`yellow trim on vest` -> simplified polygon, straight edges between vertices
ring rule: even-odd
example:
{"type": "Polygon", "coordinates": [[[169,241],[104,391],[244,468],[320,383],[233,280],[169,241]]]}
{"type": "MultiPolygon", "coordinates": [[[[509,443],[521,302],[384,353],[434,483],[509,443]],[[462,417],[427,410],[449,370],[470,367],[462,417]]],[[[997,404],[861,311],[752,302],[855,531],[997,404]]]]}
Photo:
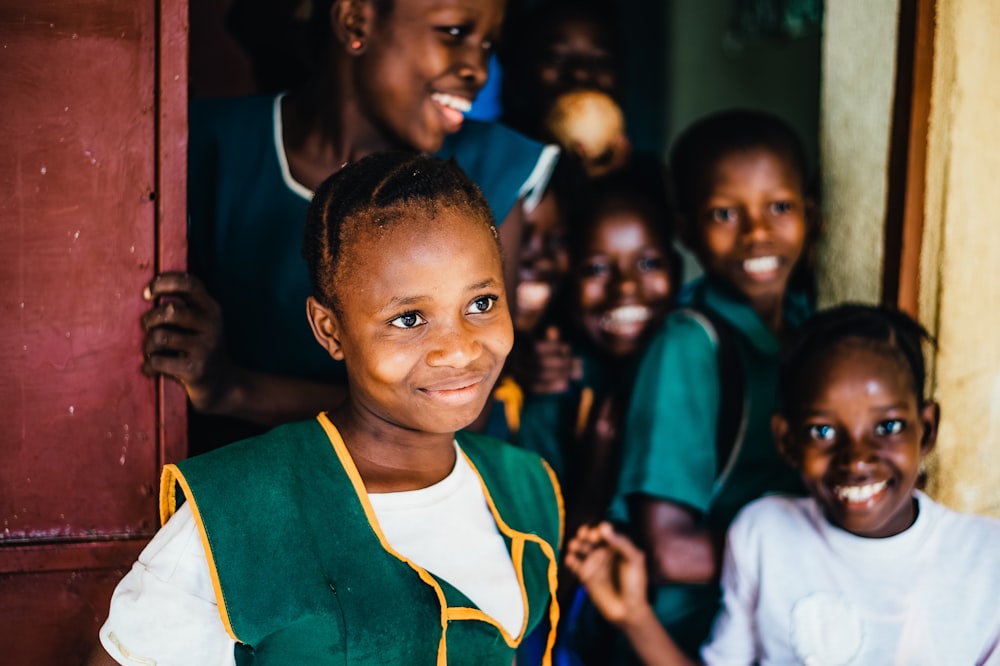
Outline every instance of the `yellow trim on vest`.
{"type": "Polygon", "coordinates": [[[190,506],[204,551],[221,619],[225,629],[229,636],[238,642],[243,643],[235,634],[230,621],[213,554],[202,519],[193,494],[187,481],[178,467],[173,464],[169,464],[164,467],[161,477],[160,505],[161,509],[161,521],[165,522],[176,510],[176,485],[180,485],[186,497],[186,503],[190,506]]]}
{"type": "Polygon", "coordinates": [[[494,390],[493,397],[503,405],[506,421],[511,433],[518,434],[520,426],[520,417],[524,402],[524,392],[513,378],[505,375],[494,390]]]}
{"type": "Polygon", "coordinates": [[[589,419],[589,415],[593,405],[594,397],[594,391],[589,387],[584,387],[581,392],[575,428],[575,434],[580,437],[585,431],[589,419]]]}
{"type": "Polygon", "coordinates": [[[326,412],[321,412],[316,418],[327,435],[333,448],[350,480],[368,521],[384,550],[408,565],[420,578],[425,583],[433,588],[438,598],[441,611],[440,618],[442,632],[438,650],[437,661],[438,666],[447,666],[447,652],[446,635],[448,623],[447,602],[443,590],[430,573],[392,548],[381,529],[359,472],[337,428],[329,419],[326,412]]]}
{"type": "MultiPolygon", "coordinates": [[[[558,580],[558,563],[553,546],[537,535],[516,531],[506,524],[500,515],[493,501],[490,492],[474,464],[463,451],[462,453],[478,477],[489,508],[501,532],[512,539],[511,554],[521,589],[524,608],[524,619],[520,633],[516,643],[507,642],[512,647],[516,647],[523,638],[527,623],[529,610],[526,586],[524,582],[522,568],[524,544],[530,542],[537,544],[550,562],[547,573],[550,595],[550,629],[541,666],[551,666],[551,653],[554,646],[560,613],[556,596],[558,580]]],[[[564,527],[564,510],[561,491],[557,478],[551,468],[544,460],[540,459],[552,482],[557,502],[559,514],[559,538],[561,543],[564,527]]],[[[501,634],[507,640],[508,634],[501,629],[501,634]]]]}

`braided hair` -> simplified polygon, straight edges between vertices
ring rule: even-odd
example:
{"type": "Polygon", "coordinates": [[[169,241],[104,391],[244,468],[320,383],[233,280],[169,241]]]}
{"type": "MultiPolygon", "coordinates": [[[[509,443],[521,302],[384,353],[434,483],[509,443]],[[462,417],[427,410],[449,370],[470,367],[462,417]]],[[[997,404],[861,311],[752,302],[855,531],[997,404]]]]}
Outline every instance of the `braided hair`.
{"type": "Polygon", "coordinates": [[[807,321],[784,352],[779,367],[779,396],[783,411],[787,414],[793,414],[797,411],[817,364],[843,343],[862,344],[885,355],[896,357],[908,369],[919,408],[925,404],[924,392],[926,376],[923,343],[933,344],[933,339],[921,325],[904,312],[890,307],[859,304],[845,304],[819,312],[807,321]]]}
{"type": "Polygon", "coordinates": [[[344,260],[344,249],[362,233],[383,234],[393,224],[412,217],[413,207],[420,207],[431,220],[440,208],[462,208],[471,220],[476,220],[496,235],[493,217],[487,201],[479,188],[454,162],[412,152],[390,151],[370,155],[337,171],[319,186],[307,210],[304,233],[303,254],[307,262],[314,296],[319,302],[337,311],[337,303],[335,285],[344,260]]]}

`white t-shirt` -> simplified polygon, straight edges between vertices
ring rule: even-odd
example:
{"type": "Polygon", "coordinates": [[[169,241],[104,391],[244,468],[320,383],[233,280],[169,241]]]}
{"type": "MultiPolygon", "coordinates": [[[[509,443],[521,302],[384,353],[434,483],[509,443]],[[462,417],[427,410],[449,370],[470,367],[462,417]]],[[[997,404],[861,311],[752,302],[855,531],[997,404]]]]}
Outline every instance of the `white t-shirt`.
{"type": "MultiPolygon", "coordinates": [[[[101,643],[110,656],[122,664],[155,663],[159,666],[231,666],[234,662],[234,642],[222,624],[202,543],[190,507],[185,503],[158,531],[113,593],[109,615],[100,632],[101,643]]],[[[520,634],[525,612],[520,585],[506,545],[488,508],[480,481],[456,444],[456,466],[440,483],[420,490],[368,495],[381,529],[392,548],[421,567],[452,584],[514,636],[520,634]]]]}
{"type": "Polygon", "coordinates": [[[914,525],[899,535],[880,539],[861,538],[829,524],[813,500],[767,496],[746,506],[729,528],[722,578],[723,606],[701,655],[708,665],[789,664],[832,666],[844,664],[921,666],[1000,664],[1000,520],[953,512],[918,491],[919,513],[914,525]]]}

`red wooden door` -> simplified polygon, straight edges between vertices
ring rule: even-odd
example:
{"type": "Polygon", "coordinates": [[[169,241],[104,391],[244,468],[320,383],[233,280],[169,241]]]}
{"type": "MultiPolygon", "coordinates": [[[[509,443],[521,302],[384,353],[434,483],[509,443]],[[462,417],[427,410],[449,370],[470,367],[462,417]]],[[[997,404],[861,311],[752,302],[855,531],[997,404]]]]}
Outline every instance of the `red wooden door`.
{"type": "Polygon", "coordinates": [[[139,315],[147,308],[140,294],[156,270],[184,267],[187,46],[187,2],[164,0],[3,0],[0,4],[0,316],[0,576],[0,662],[15,664],[76,664],[94,642],[113,586],[157,527],[156,492],[161,464],[182,457],[185,445],[184,395],[176,386],[141,376],[139,315]]]}

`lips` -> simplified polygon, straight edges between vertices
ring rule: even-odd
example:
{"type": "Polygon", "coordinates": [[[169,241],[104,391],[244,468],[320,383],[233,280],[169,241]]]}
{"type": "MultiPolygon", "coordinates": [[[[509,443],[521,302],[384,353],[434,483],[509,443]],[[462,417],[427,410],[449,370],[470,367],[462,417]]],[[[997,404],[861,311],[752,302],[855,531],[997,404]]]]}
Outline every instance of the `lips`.
{"type": "Polygon", "coordinates": [[[865,506],[872,504],[883,495],[888,485],[888,480],[883,481],[858,485],[851,485],[835,486],[833,490],[836,497],[842,502],[848,505],[865,506]]]}
{"type": "Polygon", "coordinates": [[[449,133],[458,131],[461,127],[464,120],[464,114],[468,113],[471,109],[472,105],[471,99],[464,97],[441,92],[435,92],[430,95],[432,100],[444,119],[445,128],[449,133]]]}
{"type": "Polygon", "coordinates": [[[481,390],[487,375],[477,374],[475,375],[464,375],[450,378],[423,387],[419,389],[424,395],[436,401],[451,405],[465,404],[473,400],[481,398],[481,390]]]}
{"type": "Polygon", "coordinates": [[[742,263],[743,271],[752,277],[759,279],[767,278],[776,273],[780,265],[779,257],[771,255],[747,258],[742,263]]]}
{"type": "Polygon", "coordinates": [[[639,334],[652,317],[653,313],[649,307],[641,305],[624,305],[605,312],[601,317],[599,324],[602,330],[615,335],[622,335],[639,334]]]}

